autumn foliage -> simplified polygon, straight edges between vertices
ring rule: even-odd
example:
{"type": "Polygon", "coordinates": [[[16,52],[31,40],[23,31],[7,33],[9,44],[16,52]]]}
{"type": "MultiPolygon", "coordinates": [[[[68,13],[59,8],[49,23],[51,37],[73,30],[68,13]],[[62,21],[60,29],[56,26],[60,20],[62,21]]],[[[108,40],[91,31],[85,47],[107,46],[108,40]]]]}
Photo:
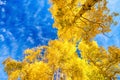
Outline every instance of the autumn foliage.
{"type": "Polygon", "coordinates": [[[50,13],[51,12],[54,19],[54,22],[53,27],[57,28],[58,30],[58,39],[54,40],[51,40],[48,44],[48,46],[40,46],[36,48],[30,49],[25,50],[24,55],[25,53],[25,58],[21,61],[17,61],[10,58],[7,58],[3,63],[5,67],[5,71],[7,72],[8,76],[8,80],[19,80],[17,79],[24,80],[117,80],[117,75],[119,75],[120,73],[120,49],[114,46],[109,46],[107,50],[97,44],[97,43],[94,39],[95,35],[102,34],[106,36],[108,36],[104,34],[111,31],[110,26],[112,24],[116,24],[116,23],[113,19],[113,17],[118,15],[119,14],[115,13],[110,14],[110,10],[106,7],[108,1],[104,0],[51,0],[50,2],[52,5],[50,9],[50,13]]]}

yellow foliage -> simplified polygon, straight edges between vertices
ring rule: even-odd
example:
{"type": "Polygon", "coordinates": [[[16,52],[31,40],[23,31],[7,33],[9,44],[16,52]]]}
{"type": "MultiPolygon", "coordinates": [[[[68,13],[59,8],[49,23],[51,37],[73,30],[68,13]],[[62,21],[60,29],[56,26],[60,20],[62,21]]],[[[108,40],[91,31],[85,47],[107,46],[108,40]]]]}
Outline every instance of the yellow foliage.
{"type": "Polygon", "coordinates": [[[24,51],[25,55],[28,55],[26,56],[25,56],[25,60],[27,60],[31,62],[33,62],[39,55],[40,57],[40,54],[41,50],[39,49],[34,50],[36,49],[27,49],[26,51],[25,49],[25,53],[24,51]]]}
{"type": "Polygon", "coordinates": [[[15,70],[17,71],[13,71],[9,77],[9,80],[18,80],[18,78],[20,74],[20,70],[15,70]]]}
{"type": "Polygon", "coordinates": [[[102,47],[98,47],[97,43],[94,41],[87,43],[85,41],[81,41],[79,45],[79,49],[81,52],[82,58],[83,58],[87,61],[89,61],[89,64],[96,66],[100,71],[98,71],[104,75],[106,79],[110,80],[115,78],[116,74],[120,74],[120,65],[119,67],[120,61],[120,49],[116,47],[113,46],[109,47],[108,52],[103,48],[102,47]]]}
{"type": "Polygon", "coordinates": [[[55,70],[59,68],[60,67],[62,67],[64,63],[66,63],[69,59],[70,61],[73,57],[77,57],[77,54],[74,52],[76,52],[76,48],[74,44],[73,43],[69,43],[68,41],[63,42],[65,41],[53,40],[55,41],[50,41],[47,49],[46,50],[45,55],[47,56],[45,56],[48,60],[48,65],[49,63],[52,67],[53,65],[55,70]]]}
{"type": "Polygon", "coordinates": [[[50,11],[51,12],[54,19],[54,24],[52,25],[58,29],[58,36],[60,39],[73,40],[71,41],[76,42],[80,40],[81,39],[88,41],[92,39],[98,34],[108,32],[110,31],[110,25],[114,22],[112,17],[116,15],[109,15],[109,9],[105,6],[107,5],[107,1],[105,0],[61,0],[59,1],[55,0],[51,0],[52,4],[52,8],[51,6],[50,11]]]}
{"type": "Polygon", "coordinates": [[[8,80],[18,80],[18,78],[22,80],[116,80],[116,75],[120,74],[120,49],[114,46],[110,46],[107,51],[102,47],[99,46],[96,41],[92,39],[98,34],[104,33],[110,31],[110,25],[114,22],[113,17],[118,15],[117,13],[113,13],[113,15],[109,15],[109,10],[106,6],[107,2],[106,0],[50,0],[52,4],[50,11],[51,12],[54,19],[54,24],[52,25],[58,29],[58,39],[56,40],[51,40],[48,44],[48,46],[41,46],[36,48],[30,49],[28,49],[24,51],[25,57],[22,61],[17,61],[10,58],[6,59],[3,63],[5,67],[6,68],[4,68],[8,75],[8,80]],[[78,51],[80,51],[80,56],[78,56],[78,51]]]}
{"type": "Polygon", "coordinates": [[[20,71],[22,72],[21,75],[21,80],[51,80],[52,78],[52,74],[50,73],[52,73],[49,67],[46,63],[39,61],[41,62],[36,62],[33,64],[29,64],[25,65],[23,69],[20,71]]]}

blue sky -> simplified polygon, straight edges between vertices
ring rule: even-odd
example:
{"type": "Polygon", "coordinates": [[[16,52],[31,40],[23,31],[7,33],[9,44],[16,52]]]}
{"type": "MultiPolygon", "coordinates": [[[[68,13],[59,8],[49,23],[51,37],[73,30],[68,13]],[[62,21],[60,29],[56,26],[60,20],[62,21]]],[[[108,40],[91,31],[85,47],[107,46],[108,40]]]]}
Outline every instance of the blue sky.
{"type": "MultiPolygon", "coordinates": [[[[99,35],[94,39],[97,40],[98,44],[101,46],[104,46],[107,50],[108,46],[116,45],[114,46],[120,47],[120,16],[114,18],[118,23],[116,26],[112,25],[111,27],[112,31],[107,34],[109,37],[106,36],[102,34],[99,35]]],[[[108,0],[108,7],[110,8],[111,12],[115,12],[120,13],[120,9],[118,8],[120,1],[120,0],[108,0]]]]}
{"type": "Polygon", "coordinates": [[[0,75],[0,80],[6,80],[7,77],[3,69],[3,67],[2,63],[6,58],[10,56],[11,57],[15,59],[20,60],[24,57],[23,52],[25,49],[30,48],[36,47],[42,45],[46,45],[50,39],[51,40],[57,38],[56,32],[57,30],[52,28],[53,20],[51,15],[48,9],[50,6],[47,0],[0,0],[0,75]]]}
{"type": "MultiPolygon", "coordinates": [[[[42,45],[47,44],[49,40],[52,40],[57,38],[57,33],[56,35],[57,30],[51,27],[54,21],[53,22],[52,16],[48,10],[48,8],[51,6],[48,4],[48,0],[0,0],[0,71],[1,77],[0,75],[0,80],[7,80],[7,77],[3,69],[3,65],[1,64],[5,58],[9,57],[9,56],[15,59],[20,60],[22,57],[23,59],[23,52],[25,49],[34,47],[42,45]]],[[[115,20],[118,21],[118,25],[116,26],[111,26],[112,32],[108,33],[108,36],[112,36],[109,38],[101,34],[99,35],[95,38],[100,46],[104,46],[107,49],[108,46],[115,45],[119,47],[120,47],[120,16],[118,17],[116,17],[115,20]]],[[[120,13],[120,9],[118,8],[120,1],[120,0],[109,0],[108,6],[112,12],[113,11],[120,13]]]]}

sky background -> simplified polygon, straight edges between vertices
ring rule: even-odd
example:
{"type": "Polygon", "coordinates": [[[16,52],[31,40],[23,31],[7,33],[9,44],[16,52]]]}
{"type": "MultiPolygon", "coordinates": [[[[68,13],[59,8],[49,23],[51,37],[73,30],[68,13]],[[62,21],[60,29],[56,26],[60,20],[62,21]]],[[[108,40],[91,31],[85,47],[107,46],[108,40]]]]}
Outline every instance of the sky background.
{"type": "MultiPolygon", "coordinates": [[[[3,69],[3,67],[2,62],[9,56],[17,60],[21,60],[24,56],[23,55],[23,51],[28,48],[31,48],[36,47],[42,45],[47,45],[50,39],[51,40],[57,39],[57,30],[54,28],[52,28],[53,21],[52,16],[48,9],[49,9],[50,5],[48,2],[48,0],[0,0],[0,75],[0,80],[7,80],[7,76],[3,69]]],[[[120,16],[118,17],[116,17],[115,20],[118,21],[118,25],[116,26],[111,25],[112,32],[108,33],[108,36],[110,36],[110,38],[105,36],[106,35],[99,34],[101,35],[96,36],[95,40],[97,41],[100,46],[104,46],[107,49],[108,46],[114,45],[118,47],[120,47],[120,16]]],[[[112,12],[113,11],[120,13],[120,8],[118,8],[120,4],[120,0],[109,0],[108,6],[112,12]]]]}

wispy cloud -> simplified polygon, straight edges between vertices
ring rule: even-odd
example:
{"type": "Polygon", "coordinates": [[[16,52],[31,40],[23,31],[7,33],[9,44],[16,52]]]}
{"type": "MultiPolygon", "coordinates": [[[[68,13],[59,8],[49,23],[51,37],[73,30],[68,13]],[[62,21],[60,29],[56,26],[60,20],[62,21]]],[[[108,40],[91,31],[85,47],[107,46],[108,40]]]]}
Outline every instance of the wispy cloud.
{"type": "Polygon", "coordinates": [[[110,10],[115,11],[119,11],[120,13],[120,9],[118,8],[120,3],[120,0],[108,0],[108,8],[109,6],[110,10]]]}

